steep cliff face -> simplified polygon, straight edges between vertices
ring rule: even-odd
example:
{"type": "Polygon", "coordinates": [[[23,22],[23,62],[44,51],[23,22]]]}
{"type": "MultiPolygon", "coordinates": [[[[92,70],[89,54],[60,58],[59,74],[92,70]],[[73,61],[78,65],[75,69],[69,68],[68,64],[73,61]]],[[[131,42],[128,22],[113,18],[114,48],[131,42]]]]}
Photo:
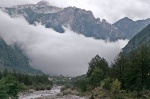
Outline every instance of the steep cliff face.
{"type": "Polygon", "coordinates": [[[22,54],[16,50],[12,48],[13,47],[7,45],[4,41],[4,40],[0,38],[0,68],[1,70],[5,68],[9,69],[10,71],[14,70],[21,73],[36,74],[43,74],[41,71],[34,69],[31,67],[30,66],[30,65],[27,58],[22,54]]]}
{"type": "Polygon", "coordinates": [[[82,34],[88,37],[93,37],[97,39],[105,39],[103,40],[109,39],[112,41],[114,41],[120,39],[125,39],[124,35],[125,34],[120,31],[114,26],[109,23],[105,20],[102,20],[102,21],[98,18],[96,18],[94,17],[92,12],[90,11],[88,11],[74,7],[60,8],[51,6],[46,2],[41,1],[41,2],[38,3],[34,5],[35,4],[25,5],[21,5],[8,8],[3,8],[3,10],[13,17],[19,16],[20,15],[24,16],[27,21],[31,24],[41,23],[41,24],[46,26],[48,28],[52,28],[58,32],[63,33],[64,31],[63,26],[68,27],[69,27],[74,31],[78,33],[82,34]]]}
{"type": "Polygon", "coordinates": [[[130,39],[139,32],[150,23],[150,19],[133,21],[134,20],[130,19],[127,17],[121,19],[115,23],[113,24],[108,23],[105,19],[100,20],[99,18],[95,18],[92,12],[81,9],[74,7],[61,8],[52,6],[48,3],[44,1],[42,1],[35,4],[20,5],[7,8],[1,8],[2,10],[6,12],[13,17],[22,16],[31,24],[35,25],[36,23],[40,23],[48,28],[52,28],[58,32],[63,33],[64,33],[63,25],[64,27],[68,27],[74,31],[80,34],[82,34],[88,37],[93,37],[97,39],[99,39],[115,41],[119,39],[130,39]]]}

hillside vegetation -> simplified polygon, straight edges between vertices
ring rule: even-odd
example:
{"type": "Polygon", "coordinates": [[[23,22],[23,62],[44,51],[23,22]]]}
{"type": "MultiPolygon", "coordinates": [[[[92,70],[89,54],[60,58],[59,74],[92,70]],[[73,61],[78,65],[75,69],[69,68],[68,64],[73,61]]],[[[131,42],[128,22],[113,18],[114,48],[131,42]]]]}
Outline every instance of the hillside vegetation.
{"type": "Polygon", "coordinates": [[[3,39],[0,38],[0,70],[4,70],[4,68],[6,68],[10,71],[16,70],[15,71],[17,72],[29,74],[43,74],[41,71],[34,69],[31,67],[28,60],[22,53],[15,49],[10,46],[9,46],[5,43],[3,39]]]}
{"type": "Polygon", "coordinates": [[[48,76],[46,75],[28,75],[14,72],[8,72],[7,68],[6,70],[5,68],[4,71],[0,72],[0,99],[18,99],[18,93],[21,92],[27,92],[31,89],[39,91],[37,90],[50,90],[52,86],[53,83],[52,82],[48,80],[48,76]]]}
{"type": "MultiPolygon", "coordinates": [[[[73,90],[77,89],[80,93],[82,95],[87,95],[97,99],[101,98],[104,99],[149,99],[150,97],[150,49],[148,46],[142,46],[138,47],[138,50],[134,50],[127,54],[126,54],[122,52],[118,55],[114,61],[111,66],[109,66],[106,60],[97,55],[89,62],[89,67],[86,75],[80,76],[72,79],[72,86],[69,87],[73,90]]],[[[65,90],[65,88],[62,89],[65,90]]],[[[69,88],[68,86],[66,87],[69,88]]]]}

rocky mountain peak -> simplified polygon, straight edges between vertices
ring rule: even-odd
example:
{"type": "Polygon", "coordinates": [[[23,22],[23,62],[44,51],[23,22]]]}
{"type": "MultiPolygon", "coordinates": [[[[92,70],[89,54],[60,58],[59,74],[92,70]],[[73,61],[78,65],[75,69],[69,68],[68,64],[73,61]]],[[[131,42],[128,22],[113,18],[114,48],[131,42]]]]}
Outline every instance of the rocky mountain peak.
{"type": "Polygon", "coordinates": [[[114,25],[116,27],[125,34],[128,39],[131,39],[135,34],[139,32],[145,27],[149,24],[150,24],[150,20],[148,19],[144,20],[140,20],[134,21],[131,19],[127,17],[123,17],[125,18],[121,19],[112,25],[114,25]]]}
{"type": "Polygon", "coordinates": [[[78,13],[85,14],[89,16],[93,16],[94,17],[93,13],[90,11],[86,11],[86,10],[75,7],[68,7],[63,9],[65,10],[63,11],[67,12],[71,12],[78,13]]]}
{"type": "Polygon", "coordinates": [[[106,23],[106,20],[104,19],[101,20],[103,21],[101,22],[106,23]]]}
{"type": "Polygon", "coordinates": [[[68,8],[64,8],[64,9],[61,13],[64,17],[68,17],[70,20],[77,19],[81,21],[83,20],[87,20],[88,18],[88,21],[95,21],[95,18],[92,12],[91,11],[87,11],[83,9],[81,9],[74,7],[66,7],[68,8]]]}
{"type": "Polygon", "coordinates": [[[102,19],[102,24],[106,25],[107,24],[109,23],[104,19],[102,19]]]}
{"type": "Polygon", "coordinates": [[[121,19],[124,20],[133,20],[127,17],[125,17],[121,19]]]}
{"type": "Polygon", "coordinates": [[[131,19],[127,17],[125,17],[116,22],[117,23],[131,23],[135,22],[131,19]]]}
{"type": "Polygon", "coordinates": [[[35,5],[28,6],[24,5],[21,5],[21,9],[17,8],[9,8],[5,9],[8,10],[5,12],[9,12],[10,16],[15,15],[20,14],[18,15],[23,15],[27,21],[31,24],[34,24],[35,22],[39,22],[43,24],[47,28],[52,28],[58,32],[63,33],[64,31],[65,30],[61,27],[64,26],[69,26],[71,30],[80,34],[82,34],[86,36],[87,37],[93,37],[97,39],[101,39],[105,40],[109,38],[112,41],[114,41],[125,37],[122,36],[122,32],[118,31],[113,25],[109,23],[104,19],[101,22],[100,18],[95,18],[92,12],[84,9],[82,9],[75,7],[60,8],[49,5],[50,4],[44,1],[40,1],[35,5]]]}
{"type": "Polygon", "coordinates": [[[41,1],[36,4],[36,5],[42,7],[50,6],[48,2],[46,1],[41,1]]]}
{"type": "Polygon", "coordinates": [[[119,20],[115,23],[114,24],[116,27],[121,26],[123,25],[121,24],[124,24],[128,26],[130,25],[128,24],[134,24],[134,21],[131,19],[127,17],[125,17],[119,20]]]}

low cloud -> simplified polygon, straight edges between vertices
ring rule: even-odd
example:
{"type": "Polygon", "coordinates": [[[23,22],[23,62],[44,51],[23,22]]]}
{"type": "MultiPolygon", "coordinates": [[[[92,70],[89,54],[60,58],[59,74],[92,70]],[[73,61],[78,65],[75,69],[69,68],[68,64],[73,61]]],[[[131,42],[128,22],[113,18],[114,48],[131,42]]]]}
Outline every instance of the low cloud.
{"type": "Polygon", "coordinates": [[[86,73],[86,72],[88,68],[88,62],[97,54],[98,54],[102,57],[104,57],[110,64],[116,56],[120,51],[123,46],[125,46],[128,41],[126,40],[120,40],[116,42],[108,42],[101,40],[96,40],[92,38],[77,34],[70,30],[65,28],[65,33],[58,33],[52,29],[45,28],[44,26],[40,25],[35,26],[31,25],[30,25],[22,18],[12,18],[10,17],[6,14],[1,11],[0,12],[0,34],[5,41],[6,41],[8,45],[18,44],[24,52],[29,58],[30,59],[30,63],[34,68],[39,69],[48,74],[57,75],[63,74],[64,75],[70,76],[74,76],[86,73]]]}

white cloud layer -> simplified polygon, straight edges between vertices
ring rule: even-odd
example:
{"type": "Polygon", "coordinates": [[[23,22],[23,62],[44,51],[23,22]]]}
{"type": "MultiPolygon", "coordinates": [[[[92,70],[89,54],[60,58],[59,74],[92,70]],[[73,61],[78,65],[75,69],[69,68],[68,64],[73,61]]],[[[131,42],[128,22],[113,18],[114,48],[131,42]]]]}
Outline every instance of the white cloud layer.
{"type": "Polygon", "coordinates": [[[120,40],[117,42],[106,42],[102,40],[96,40],[92,38],[88,38],[83,36],[84,35],[79,35],[75,33],[68,29],[66,29],[66,32],[62,34],[56,32],[52,29],[48,29],[43,26],[39,25],[35,26],[30,25],[22,18],[17,18],[15,19],[11,18],[6,14],[1,11],[0,12],[0,34],[7,43],[7,44],[12,45],[16,43],[21,46],[21,47],[25,53],[30,59],[30,64],[36,68],[41,70],[46,73],[55,75],[59,75],[61,74],[69,76],[74,76],[86,73],[86,72],[88,68],[88,62],[97,54],[98,54],[102,57],[106,58],[109,63],[113,60],[115,56],[119,53],[121,49],[128,41],[120,40]]]}
{"type": "MultiPolygon", "coordinates": [[[[98,17],[102,19],[105,19],[112,23],[126,16],[135,20],[140,19],[150,18],[150,0],[45,0],[47,1],[52,5],[60,7],[76,6],[76,7],[88,10],[90,10],[94,13],[95,17],[98,17]]],[[[41,0],[0,0],[0,6],[6,6],[22,4],[33,3],[35,4],[36,3],[41,0]]]]}

